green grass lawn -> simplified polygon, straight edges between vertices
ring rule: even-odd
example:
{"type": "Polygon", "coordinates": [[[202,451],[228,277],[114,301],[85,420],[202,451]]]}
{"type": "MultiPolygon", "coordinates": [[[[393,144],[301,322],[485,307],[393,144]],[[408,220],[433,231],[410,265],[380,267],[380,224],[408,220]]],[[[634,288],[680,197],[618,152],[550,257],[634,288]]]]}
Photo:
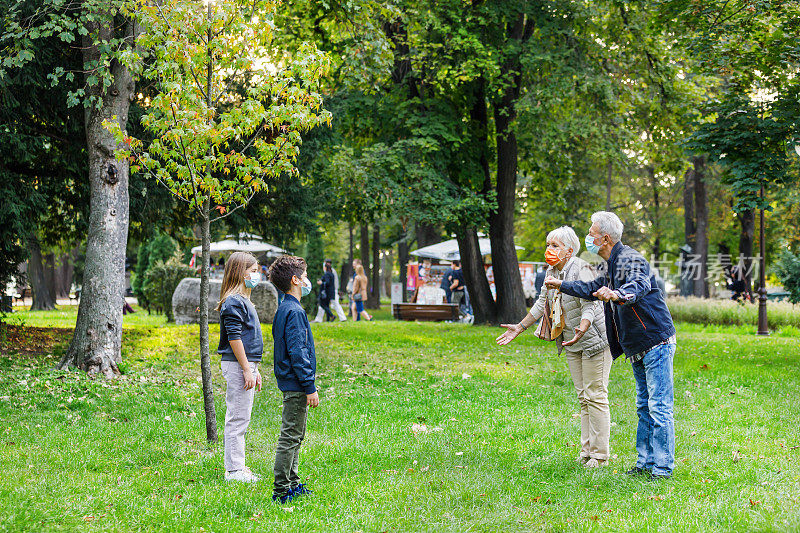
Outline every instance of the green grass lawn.
{"type": "MultiPolygon", "coordinates": [[[[456,324],[402,323],[391,321],[384,309],[375,323],[314,324],[322,404],[310,413],[308,435],[301,454],[301,475],[316,492],[285,507],[271,503],[271,469],[282,406],[268,359],[262,367],[266,389],[256,397],[248,439],[248,465],[265,479],[256,485],[233,485],[222,481],[222,447],[205,445],[195,326],[174,326],[142,313],[126,319],[123,350],[125,377],[112,381],[90,380],[80,373],[52,370],[70,335],[57,331],[52,349],[33,354],[5,341],[0,363],[0,531],[238,531],[795,531],[800,530],[800,439],[797,400],[800,395],[800,336],[794,327],[768,338],[756,338],[747,328],[680,326],[675,364],[677,464],[673,479],[653,484],[621,474],[634,461],[634,384],[629,365],[618,359],[611,373],[613,463],[599,470],[586,470],[574,463],[579,437],[576,400],[565,362],[551,345],[527,335],[503,349],[493,344],[497,329],[456,324]],[[412,424],[424,424],[430,431],[413,433],[412,424]]],[[[25,314],[28,325],[69,327],[69,312],[25,314]]],[[[223,429],[224,385],[215,357],[214,372],[218,427],[223,429]]]]}

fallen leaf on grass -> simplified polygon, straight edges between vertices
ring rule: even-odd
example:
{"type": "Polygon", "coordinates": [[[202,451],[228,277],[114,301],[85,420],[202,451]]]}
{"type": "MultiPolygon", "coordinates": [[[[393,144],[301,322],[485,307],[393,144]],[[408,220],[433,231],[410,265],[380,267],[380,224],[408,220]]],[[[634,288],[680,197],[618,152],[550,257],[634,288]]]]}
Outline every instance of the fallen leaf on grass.
{"type": "Polygon", "coordinates": [[[472,377],[471,375],[466,373],[462,373],[462,379],[467,380],[465,379],[470,379],[472,377]]]}
{"type": "Polygon", "coordinates": [[[751,498],[750,500],[749,498],[750,506],[752,507],[754,507],[762,502],[758,501],[760,500],[755,500],[755,501],[751,498]]]}
{"type": "Polygon", "coordinates": [[[463,452],[456,452],[455,455],[457,456],[461,456],[465,453],[463,452]]]}
{"type": "Polygon", "coordinates": [[[649,498],[647,499],[657,501],[661,501],[664,499],[662,495],[652,495],[647,497],[649,498]]]}
{"type": "Polygon", "coordinates": [[[741,460],[742,456],[739,451],[740,450],[734,450],[732,454],[732,458],[734,463],[739,462],[737,461],[741,460]]]}

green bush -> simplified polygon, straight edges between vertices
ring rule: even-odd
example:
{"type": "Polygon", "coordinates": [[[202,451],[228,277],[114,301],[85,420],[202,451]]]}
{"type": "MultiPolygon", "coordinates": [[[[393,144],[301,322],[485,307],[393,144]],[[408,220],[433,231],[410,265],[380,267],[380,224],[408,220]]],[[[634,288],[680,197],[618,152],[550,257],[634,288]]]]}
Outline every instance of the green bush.
{"type": "MultiPolygon", "coordinates": [[[[749,325],[756,326],[758,319],[758,304],[739,303],[729,300],[716,300],[687,297],[668,298],[667,303],[673,318],[676,322],[723,325],[749,325]]],[[[767,305],[769,327],[774,329],[787,326],[800,327],[800,306],[795,306],[788,302],[776,302],[770,301],[767,305]]]]}
{"type": "Polygon", "coordinates": [[[175,289],[183,278],[196,276],[195,269],[182,263],[178,256],[174,256],[165,262],[160,260],[150,266],[145,273],[142,285],[142,292],[152,308],[157,312],[166,314],[168,322],[174,321],[171,302],[175,289]]]}
{"type": "Polygon", "coordinates": [[[137,263],[134,275],[131,279],[131,287],[138,300],[140,306],[150,311],[151,305],[155,306],[159,305],[154,301],[149,299],[147,291],[145,290],[146,272],[159,261],[166,262],[178,253],[179,247],[177,242],[168,235],[159,232],[154,239],[148,242],[142,242],[139,247],[137,254],[137,263]]]}
{"type": "Polygon", "coordinates": [[[789,299],[793,304],[800,303],[800,256],[794,254],[788,250],[782,250],[775,265],[777,277],[779,278],[786,291],[790,293],[789,299]]]}

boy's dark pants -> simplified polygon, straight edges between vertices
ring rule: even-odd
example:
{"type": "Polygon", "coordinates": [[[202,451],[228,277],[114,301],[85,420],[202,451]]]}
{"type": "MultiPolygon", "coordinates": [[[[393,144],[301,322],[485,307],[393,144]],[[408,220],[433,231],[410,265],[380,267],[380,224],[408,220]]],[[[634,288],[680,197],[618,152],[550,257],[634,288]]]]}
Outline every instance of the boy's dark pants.
{"type": "Polygon", "coordinates": [[[298,473],[299,453],[301,444],[305,436],[308,409],[306,394],[302,392],[286,391],[283,395],[283,405],[282,424],[277,446],[274,470],[274,494],[285,494],[301,483],[298,473]]]}

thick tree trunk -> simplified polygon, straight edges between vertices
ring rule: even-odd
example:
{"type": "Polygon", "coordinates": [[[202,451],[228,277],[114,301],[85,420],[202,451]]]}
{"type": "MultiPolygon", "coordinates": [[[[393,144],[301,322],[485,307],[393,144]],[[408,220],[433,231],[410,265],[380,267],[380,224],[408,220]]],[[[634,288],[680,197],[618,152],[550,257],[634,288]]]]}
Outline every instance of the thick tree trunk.
{"type": "Polygon", "coordinates": [[[372,246],[372,258],[371,285],[366,304],[367,308],[372,309],[380,309],[381,282],[380,269],[380,226],[376,221],[373,225],[372,246]]]}
{"type": "Polygon", "coordinates": [[[695,181],[694,179],[695,197],[696,227],[696,248],[694,251],[695,257],[700,263],[700,267],[698,275],[694,282],[694,291],[696,297],[709,298],[709,290],[707,277],[708,271],[708,265],[707,204],[705,174],[705,165],[706,161],[705,156],[693,157],[695,181]]]}
{"type": "MultiPolygon", "coordinates": [[[[126,128],[129,107],[134,95],[134,80],[127,68],[115,61],[110,66],[113,81],[105,91],[98,86],[90,86],[87,93],[102,98],[102,105],[88,107],[85,113],[90,189],[90,212],[84,273],[81,297],[74,335],[67,351],[59,364],[61,368],[75,366],[91,374],[100,374],[110,377],[120,374],[118,364],[121,360],[122,315],[125,261],[129,219],[129,162],[125,159],[115,159],[115,151],[120,148],[101,122],[116,118],[124,132],[126,128]]],[[[100,39],[110,40],[115,36],[114,17],[109,10],[101,21],[88,23],[89,35],[97,31],[100,39]]],[[[84,64],[100,59],[99,49],[89,36],[84,41],[84,64]]],[[[127,36],[135,36],[137,32],[136,24],[130,22],[123,26],[127,36]]]]}
{"type": "Polygon", "coordinates": [[[490,234],[492,253],[492,261],[496,291],[497,317],[501,323],[517,323],[525,314],[526,308],[514,240],[514,216],[516,193],[518,146],[512,123],[516,114],[514,107],[516,97],[513,88],[506,90],[506,94],[494,107],[496,131],[497,165],[496,191],[497,195],[497,210],[490,215],[490,234]]]}
{"type": "Polygon", "coordinates": [[[686,170],[684,178],[683,200],[684,206],[684,228],[685,242],[691,247],[693,252],[696,245],[696,232],[694,206],[694,190],[695,174],[694,169],[691,167],[686,170]]]}
{"type": "Polygon", "coordinates": [[[752,287],[752,278],[751,274],[754,243],[755,221],[755,211],[752,209],[749,210],[739,213],[738,217],[740,222],[741,229],[739,241],[739,252],[745,276],[745,282],[751,303],[754,299],[752,287]]]}
{"type": "Polygon", "coordinates": [[[648,165],[646,169],[651,187],[653,197],[652,202],[652,218],[653,238],[652,255],[654,261],[659,261],[661,253],[661,230],[660,221],[661,211],[660,206],[659,185],[655,175],[655,167],[648,165]]]}
{"type": "Polygon", "coordinates": [[[370,277],[370,252],[369,229],[368,224],[361,224],[360,229],[360,257],[365,274],[369,280],[370,277]]]}
{"type": "Polygon", "coordinates": [[[404,227],[401,238],[398,243],[399,280],[402,287],[402,301],[406,303],[408,299],[407,288],[407,267],[410,255],[410,248],[408,240],[408,230],[404,227]]]}
{"type": "Polygon", "coordinates": [[[208,320],[209,316],[208,299],[209,294],[210,260],[210,200],[206,199],[203,205],[201,217],[201,234],[202,258],[200,293],[200,357],[206,431],[208,442],[214,443],[218,440],[211,369],[208,320]]]}
{"type": "MultiPolygon", "coordinates": [[[[492,253],[492,262],[496,289],[497,319],[502,323],[517,323],[527,312],[514,241],[514,222],[518,161],[518,147],[515,133],[516,103],[520,95],[521,81],[521,71],[519,52],[513,52],[502,65],[502,74],[510,76],[509,82],[503,90],[501,97],[493,102],[495,129],[497,164],[496,182],[497,208],[490,216],[490,234],[492,253]]],[[[508,27],[507,40],[522,43],[529,38],[533,30],[532,20],[527,20],[520,14],[514,24],[508,27]]]]}
{"type": "Polygon", "coordinates": [[[32,289],[32,301],[31,310],[51,310],[55,309],[56,301],[53,293],[48,286],[45,263],[41,250],[40,244],[36,235],[30,235],[29,242],[30,256],[28,262],[28,280],[32,289]]]}
{"type": "Polygon", "coordinates": [[[73,254],[69,253],[70,254],[63,254],[59,259],[56,266],[55,277],[55,293],[57,298],[68,298],[72,282],[74,269],[73,254]]]}
{"type": "MultiPolygon", "coordinates": [[[[456,237],[458,243],[462,268],[474,316],[474,324],[498,324],[496,304],[492,297],[490,288],[483,264],[483,260],[480,251],[477,232],[474,227],[462,226],[457,233],[456,237]]],[[[521,316],[515,320],[521,320],[521,316]]]]}
{"type": "Polygon", "coordinates": [[[415,225],[417,244],[420,248],[439,243],[440,241],[440,231],[435,225],[418,223],[415,225]]]}

